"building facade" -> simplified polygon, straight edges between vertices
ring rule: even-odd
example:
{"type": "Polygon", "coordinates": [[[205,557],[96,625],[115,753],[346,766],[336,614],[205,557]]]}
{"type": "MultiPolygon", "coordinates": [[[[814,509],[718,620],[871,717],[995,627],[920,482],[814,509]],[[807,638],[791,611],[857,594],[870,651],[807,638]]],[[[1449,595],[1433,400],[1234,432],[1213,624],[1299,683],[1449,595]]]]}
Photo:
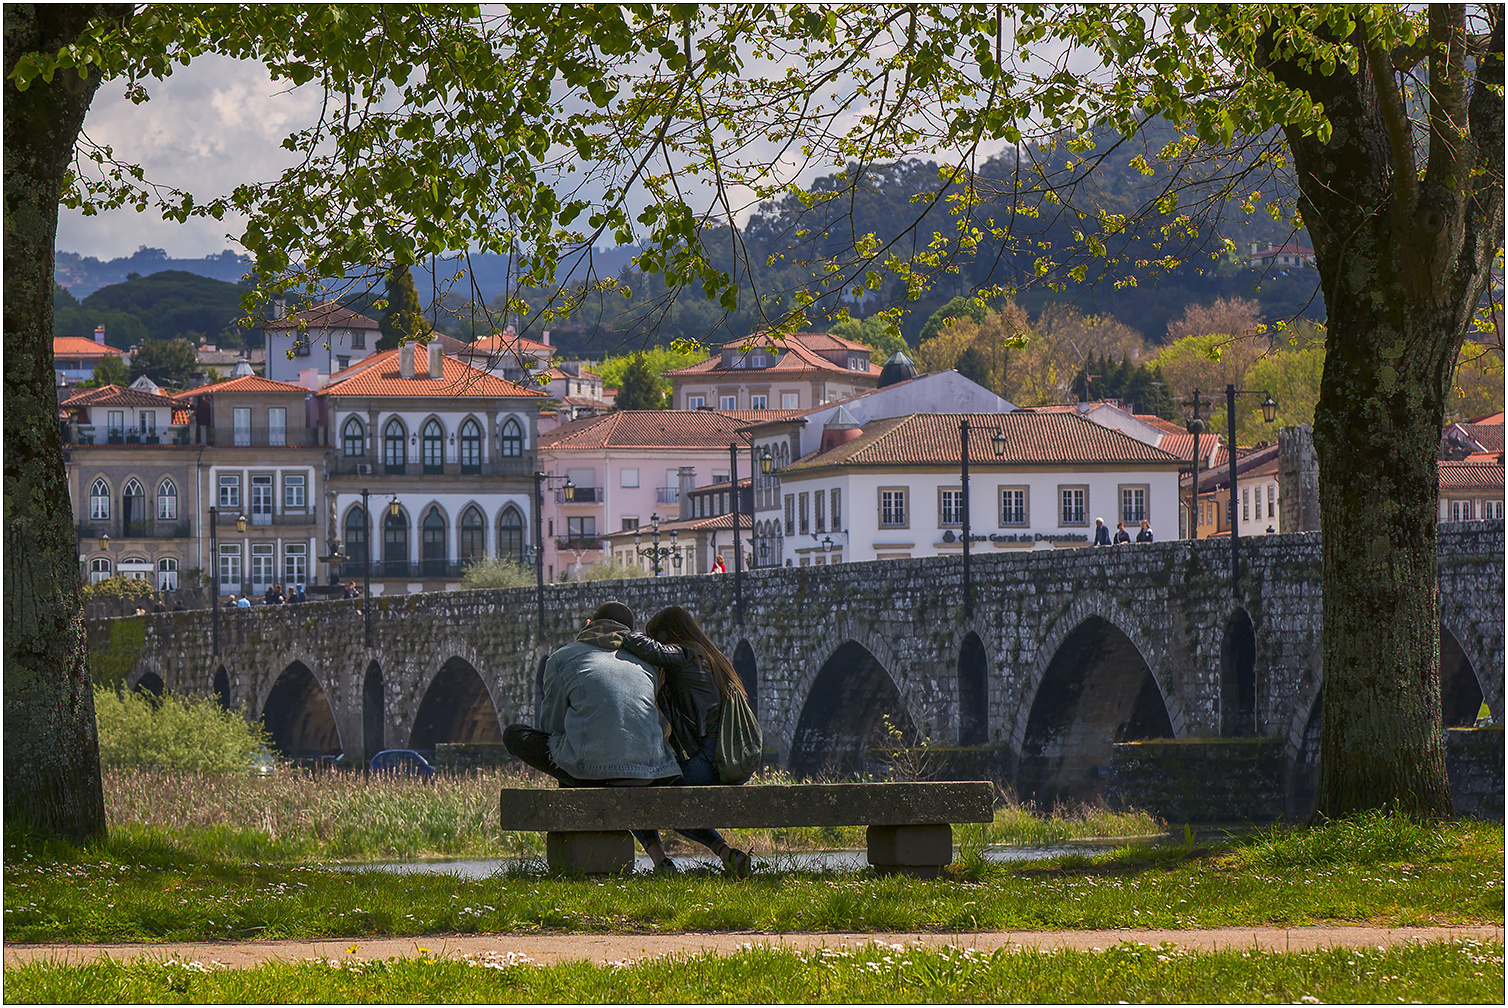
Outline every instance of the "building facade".
{"type": "Polygon", "coordinates": [[[871,348],[827,333],[797,333],[772,346],[757,334],[744,341],[725,342],[709,359],[665,374],[672,384],[672,405],[679,410],[714,409],[721,411],[804,410],[875,388],[882,370],[871,361],[871,348]]]}
{"type": "MultiPolygon", "coordinates": [[[[280,381],[303,384],[312,390],[333,374],[360,362],[375,351],[381,333],[377,322],[332,302],[324,302],[274,317],[264,323],[266,360],[264,377],[280,381]],[[318,378],[312,382],[308,376],[311,371],[318,378]]],[[[282,313],[282,306],[275,304],[274,311],[282,313]]]]}

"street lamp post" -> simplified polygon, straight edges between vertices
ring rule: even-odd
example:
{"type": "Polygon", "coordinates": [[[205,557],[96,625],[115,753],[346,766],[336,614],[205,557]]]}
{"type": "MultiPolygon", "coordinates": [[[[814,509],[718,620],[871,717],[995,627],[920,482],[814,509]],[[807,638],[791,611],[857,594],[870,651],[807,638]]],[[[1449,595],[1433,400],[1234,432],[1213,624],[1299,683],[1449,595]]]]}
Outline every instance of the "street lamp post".
{"type": "Polygon", "coordinates": [[[730,458],[730,489],[732,509],[732,541],[734,557],[735,623],[739,626],[743,626],[742,579],[742,556],[741,509],[738,486],[738,442],[733,442],[729,444],[730,458]]]}
{"type": "Polygon", "coordinates": [[[363,599],[362,606],[364,618],[364,636],[365,644],[369,649],[372,645],[370,588],[371,558],[373,544],[372,524],[369,507],[370,492],[366,487],[361,490],[365,544],[363,563],[363,599]]]}
{"type": "MultiPolygon", "coordinates": [[[[973,616],[970,541],[971,536],[970,511],[968,438],[970,427],[967,418],[960,418],[961,469],[961,508],[964,597],[964,612],[966,617],[973,616]]],[[[997,427],[992,438],[992,444],[997,458],[1002,457],[1006,446],[1006,439],[1002,431],[997,427]]]]}
{"type": "Polygon", "coordinates": [[[1192,479],[1191,499],[1190,540],[1197,539],[1199,488],[1198,480],[1200,459],[1200,436],[1206,427],[1199,414],[1201,402],[1200,390],[1195,388],[1193,398],[1193,417],[1186,427],[1193,436],[1192,479]]]}
{"type": "Polygon", "coordinates": [[[1237,465],[1236,442],[1235,399],[1236,395],[1261,395],[1265,397],[1261,405],[1265,424],[1275,422],[1278,405],[1267,390],[1257,391],[1239,390],[1232,384],[1228,384],[1226,389],[1228,413],[1229,491],[1229,504],[1231,543],[1231,579],[1233,598],[1240,599],[1239,578],[1239,517],[1237,509],[1237,465]]]}
{"type": "MultiPolygon", "coordinates": [[[[676,547],[678,535],[677,529],[669,532],[671,546],[660,547],[660,517],[656,513],[651,515],[651,547],[642,547],[642,531],[637,527],[634,531],[634,544],[636,553],[650,560],[654,576],[659,577],[662,573],[662,561],[668,557],[672,559],[673,565],[679,573],[682,561],[679,551],[676,547]]],[[[735,537],[735,552],[740,547],[735,537]]]]}
{"type": "Polygon", "coordinates": [[[218,600],[219,596],[218,556],[217,545],[217,527],[218,510],[216,506],[211,506],[209,510],[210,522],[210,535],[211,555],[210,559],[212,590],[212,640],[213,656],[218,657],[220,653],[219,642],[218,600]]]}

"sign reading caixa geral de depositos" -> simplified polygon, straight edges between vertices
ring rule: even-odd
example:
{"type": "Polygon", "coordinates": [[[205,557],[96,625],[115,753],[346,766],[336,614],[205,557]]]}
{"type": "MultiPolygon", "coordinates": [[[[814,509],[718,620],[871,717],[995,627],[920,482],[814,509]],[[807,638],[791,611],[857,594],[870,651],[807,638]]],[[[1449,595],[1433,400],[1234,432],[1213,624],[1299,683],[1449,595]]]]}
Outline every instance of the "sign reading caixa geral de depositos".
{"type": "MultiPolygon", "coordinates": [[[[970,534],[970,542],[1022,543],[1035,542],[1064,543],[1084,543],[1089,541],[1088,533],[1012,533],[970,534]]],[[[942,542],[948,544],[961,541],[962,535],[949,530],[943,533],[942,542]]]]}

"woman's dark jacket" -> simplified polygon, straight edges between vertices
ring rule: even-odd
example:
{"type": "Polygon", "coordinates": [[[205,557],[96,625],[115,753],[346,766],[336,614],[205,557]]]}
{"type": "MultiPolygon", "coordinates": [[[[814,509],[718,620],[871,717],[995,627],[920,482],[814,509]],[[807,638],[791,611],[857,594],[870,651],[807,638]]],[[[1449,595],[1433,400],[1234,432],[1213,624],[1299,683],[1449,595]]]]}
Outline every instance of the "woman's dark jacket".
{"type": "Polygon", "coordinates": [[[671,725],[671,741],[682,761],[701,751],[704,739],[717,733],[720,723],[722,697],[706,659],[689,648],[664,644],[640,632],[625,635],[622,648],[637,657],[663,669],[667,672],[658,700],[660,708],[671,725]]]}

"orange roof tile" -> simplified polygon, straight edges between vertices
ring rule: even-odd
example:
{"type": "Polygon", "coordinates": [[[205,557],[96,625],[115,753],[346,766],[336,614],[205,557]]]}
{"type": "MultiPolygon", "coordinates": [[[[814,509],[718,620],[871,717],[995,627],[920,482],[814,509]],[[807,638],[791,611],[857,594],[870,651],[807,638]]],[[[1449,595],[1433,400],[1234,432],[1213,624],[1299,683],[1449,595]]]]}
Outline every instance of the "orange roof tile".
{"type": "Polygon", "coordinates": [[[405,378],[401,375],[398,348],[372,355],[362,362],[366,367],[355,366],[332,376],[331,382],[317,395],[328,396],[421,396],[443,398],[466,397],[546,397],[544,393],[495,376],[486,371],[473,367],[454,357],[443,356],[442,379],[427,378],[427,369],[419,377],[405,378]]]}
{"type": "MultiPolygon", "coordinates": [[[[700,531],[729,530],[733,527],[733,512],[727,512],[720,515],[698,518],[662,520],[659,526],[662,536],[673,530],[681,534],[700,531]]],[[[622,530],[615,532],[607,533],[598,537],[609,540],[631,540],[635,530],[622,530]]],[[[739,515],[741,529],[751,529],[753,525],[753,515],[741,511],[739,515]]],[[[636,530],[643,536],[649,536],[649,527],[645,525],[636,530]]]]}
{"type": "Polygon", "coordinates": [[[254,375],[247,375],[201,386],[175,394],[175,398],[181,399],[192,396],[223,392],[246,393],[266,393],[270,392],[285,393],[296,392],[306,394],[311,391],[303,386],[270,379],[254,375]]]}
{"type": "Polygon", "coordinates": [[[555,348],[549,344],[525,337],[503,333],[496,333],[482,337],[467,345],[472,354],[510,353],[517,352],[538,353],[542,351],[549,355],[554,354],[555,348]]]}
{"type": "Polygon", "coordinates": [[[348,329],[379,330],[379,323],[332,301],[327,301],[299,309],[283,318],[268,320],[261,327],[270,330],[297,329],[302,323],[306,328],[317,329],[337,328],[348,329]]]}
{"type": "Polygon", "coordinates": [[[114,356],[123,356],[124,351],[102,344],[89,337],[71,336],[54,336],[53,341],[53,351],[54,357],[76,358],[114,356]]]}
{"type": "Polygon", "coordinates": [[[746,425],[750,411],[728,412],[701,410],[648,410],[644,411],[617,411],[599,416],[582,418],[563,425],[540,437],[540,447],[552,450],[602,450],[608,448],[719,448],[726,450],[729,444],[739,440],[738,430],[746,425]]]}
{"type": "Polygon", "coordinates": [[[177,425],[187,425],[193,423],[194,411],[192,408],[184,408],[180,407],[173,410],[172,417],[172,424],[177,425]]]}
{"type": "Polygon", "coordinates": [[[1439,462],[1439,485],[1441,490],[1495,490],[1501,493],[1504,489],[1504,465],[1500,458],[1497,462],[1483,462],[1467,460],[1439,462]]]}
{"type": "Polygon", "coordinates": [[[1499,423],[1464,423],[1460,425],[1470,437],[1487,452],[1494,452],[1503,451],[1505,447],[1504,424],[1499,423]]]}
{"type": "Polygon", "coordinates": [[[864,427],[862,436],[825,452],[811,455],[786,467],[787,472],[837,465],[900,465],[909,464],[958,466],[961,462],[960,419],[968,418],[979,443],[971,452],[971,461],[981,465],[1013,465],[1043,463],[1129,463],[1175,465],[1179,458],[1117,431],[1094,423],[1072,413],[1040,413],[1019,411],[994,414],[947,414],[921,413],[871,422],[864,427]],[[995,457],[990,442],[997,427],[1007,436],[1004,455],[995,457]]]}
{"type": "Polygon", "coordinates": [[[62,401],[59,407],[72,409],[98,405],[114,405],[176,407],[178,403],[171,397],[150,393],[139,389],[125,388],[115,385],[107,385],[82,391],[62,401]]]}

